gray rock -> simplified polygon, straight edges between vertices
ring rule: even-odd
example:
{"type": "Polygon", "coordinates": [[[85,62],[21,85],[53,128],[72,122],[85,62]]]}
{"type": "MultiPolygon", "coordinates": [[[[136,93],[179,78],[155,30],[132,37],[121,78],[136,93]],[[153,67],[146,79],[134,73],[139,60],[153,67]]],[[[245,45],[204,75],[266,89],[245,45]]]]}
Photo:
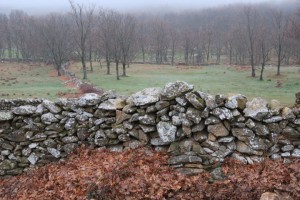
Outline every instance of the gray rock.
{"type": "Polygon", "coordinates": [[[295,115],[293,113],[292,109],[288,108],[289,107],[284,107],[282,110],[282,111],[281,115],[283,119],[289,119],[294,120],[295,119],[295,115]]]}
{"type": "Polygon", "coordinates": [[[123,150],[123,145],[111,145],[113,146],[109,146],[108,149],[113,152],[122,152],[123,150]]]}
{"type": "Polygon", "coordinates": [[[273,116],[275,117],[268,118],[263,120],[263,122],[268,123],[274,123],[282,121],[283,118],[280,116],[273,116]]]}
{"type": "Polygon", "coordinates": [[[58,119],[53,115],[55,114],[49,113],[45,113],[47,114],[43,114],[41,117],[42,122],[45,124],[50,124],[56,122],[58,122],[58,119]]]}
{"type": "Polygon", "coordinates": [[[64,127],[66,130],[70,130],[74,129],[76,124],[76,120],[73,118],[69,118],[66,122],[64,127]]]}
{"type": "Polygon", "coordinates": [[[261,150],[265,151],[272,146],[272,144],[268,139],[258,138],[260,137],[256,137],[252,138],[249,142],[250,147],[255,150],[261,150]]]}
{"type": "Polygon", "coordinates": [[[150,104],[158,102],[161,94],[162,93],[162,89],[160,88],[149,88],[145,89],[132,95],[131,97],[133,101],[133,103],[137,106],[141,106],[150,104]]]}
{"type": "Polygon", "coordinates": [[[116,110],[120,109],[119,110],[124,108],[126,104],[125,100],[121,99],[108,99],[108,100],[100,104],[98,108],[104,110],[116,110]]]}
{"type": "Polygon", "coordinates": [[[150,126],[139,124],[141,125],[139,125],[144,132],[147,133],[156,131],[156,127],[154,126],[150,126]]]}
{"type": "Polygon", "coordinates": [[[35,106],[27,105],[26,106],[22,106],[16,107],[12,109],[12,112],[17,115],[29,115],[34,114],[37,108],[35,106]]]}
{"type": "Polygon", "coordinates": [[[238,95],[231,96],[226,99],[226,103],[225,106],[230,109],[238,109],[242,110],[246,107],[247,99],[246,97],[240,94],[236,94],[238,95]]]}
{"type": "Polygon", "coordinates": [[[221,143],[229,143],[233,141],[234,141],[235,138],[230,136],[228,137],[222,137],[218,139],[218,142],[221,143]]]}
{"type": "Polygon", "coordinates": [[[26,134],[27,133],[22,130],[17,130],[15,131],[14,131],[4,136],[4,138],[6,138],[8,140],[16,142],[23,142],[27,140],[26,134]]]}
{"type": "Polygon", "coordinates": [[[200,122],[200,123],[193,126],[192,127],[192,131],[193,133],[203,131],[205,129],[205,125],[203,121],[200,122]]]}
{"type": "Polygon", "coordinates": [[[169,106],[171,104],[167,101],[160,101],[155,104],[155,108],[159,111],[169,106]]]}
{"type": "Polygon", "coordinates": [[[0,111],[0,122],[3,121],[7,121],[13,119],[14,116],[12,112],[10,111],[0,111]]]}
{"type": "Polygon", "coordinates": [[[300,137],[300,132],[293,128],[289,126],[288,125],[285,129],[284,127],[282,134],[284,134],[286,136],[290,139],[299,139],[300,137]]]}
{"type": "Polygon", "coordinates": [[[295,119],[293,123],[297,125],[300,125],[300,117],[299,119],[295,119]]]}
{"type": "Polygon", "coordinates": [[[131,140],[130,142],[129,140],[128,147],[131,149],[135,149],[141,147],[145,145],[143,142],[136,140],[131,140]]]}
{"type": "Polygon", "coordinates": [[[270,133],[268,128],[266,127],[268,126],[258,123],[257,123],[255,127],[253,129],[256,134],[261,136],[265,136],[269,134],[270,133]]]}
{"type": "Polygon", "coordinates": [[[94,93],[88,93],[86,94],[85,94],[78,99],[78,105],[81,106],[93,106],[99,104],[101,101],[101,99],[99,95],[94,93]]]}
{"type": "Polygon", "coordinates": [[[10,170],[14,168],[15,168],[16,165],[15,162],[9,160],[5,160],[1,162],[0,163],[0,170],[10,170]]]}
{"type": "Polygon", "coordinates": [[[94,123],[96,126],[100,125],[105,122],[105,119],[101,118],[103,119],[98,119],[94,121],[94,123]]]}
{"type": "Polygon", "coordinates": [[[279,114],[281,107],[280,102],[277,100],[271,100],[269,104],[269,109],[271,114],[274,115],[279,115],[279,114]]]}
{"type": "Polygon", "coordinates": [[[162,122],[162,121],[157,124],[157,130],[159,135],[163,142],[171,142],[175,141],[176,137],[175,139],[176,135],[177,127],[173,125],[169,122],[162,122]]]}
{"type": "Polygon", "coordinates": [[[62,137],[62,142],[67,144],[72,143],[74,143],[78,141],[79,139],[75,136],[68,136],[63,138],[62,137]]]}
{"type": "Polygon", "coordinates": [[[184,97],[176,97],[175,99],[178,104],[182,106],[186,106],[188,102],[187,101],[184,97]]]}
{"type": "Polygon", "coordinates": [[[245,142],[249,142],[251,139],[255,137],[255,135],[252,130],[251,130],[247,128],[233,128],[232,131],[233,136],[237,137],[240,140],[245,142]]]}
{"type": "Polygon", "coordinates": [[[185,94],[193,90],[193,85],[190,85],[183,81],[178,81],[171,83],[167,83],[163,89],[162,94],[161,92],[161,97],[162,99],[171,100],[176,98],[177,97],[183,96],[185,94]]]}
{"type": "Polygon", "coordinates": [[[70,143],[68,144],[67,144],[63,146],[63,150],[68,154],[72,153],[78,146],[78,144],[74,143],[70,143]]]}
{"type": "Polygon", "coordinates": [[[281,146],[281,150],[284,152],[291,151],[295,148],[294,147],[293,145],[286,145],[282,147],[281,146]]]}
{"type": "Polygon", "coordinates": [[[56,158],[62,157],[61,156],[61,152],[58,150],[54,148],[48,147],[47,146],[47,151],[53,156],[56,158]]]}
{"type": "Polygon", "coordinates": [[[186,114],[186,118],[194,122],[195,124],[199,124],[201,120],[201,111],[198,110],[194,108],[190,107],[187,110],[186,114]]]}
{"type": "Polygon", "coordinates": [[[116,113],[116,124],[119,124],[126,120],[131,118],[131,115],[125,113],[125,112],[117,110],[116,113]]]}
{"type": "Polygon", "coordinates": [[[209,125],[207,128],[208,132],[213,134],[214,136],[219,137],[224,137],[229,135],[229,132],[222,123],[218,123],[220,124],[213,125],[209,125]]]}
{"type": "Polygon", "coordinates": [[[94,141],[97,146],[104,146],[108,145],[108,141],[109,142],[107,138],[107,137],[103,131],[104,130],[100,130],[96,132],[94,141]]]}
{"type": "Polygon", "coordinates": [[[224,119],[230,120],[234,117],[233,116],[230,110],[226,108],[215,108],[212,112],[213,115],[217,117],[221,120],[226,120],[224,119]]]}
{"type": "Polygon", "coordinates": [[[157,146],[163,146],[168,145],[171,143],[169,142],[165,142],[160,138],[151,138],[150,143],[152,144],[150,145],[157,146]]]}
{"type": "Polygon", "coordinates": [[[245,157],[238,153],[233,153],[231,157],[245,164],[247,164],[247,159],[245,157]]]}
{"type": "Polygon", "coordinates": [[[176,170],[180,173],[187,176],[197,175],[205,171],[204,169],[198,168],[191,168],[186,167],[182,168],[177,168],[176,170]]]}
{"type": "Polygon", "coordinates": [[[76,120],[81,121],[79,122],[84,122],[90,120],[88,119],[93,117],[93,115],[87,112],[83,112],[80,114],[76,115],[76,120]]]}
{"type": "Polygon", "coordinates": [[[39,158],[36,153],[33,152],[33,154],[32,152],[28,158],[28,161],[33,165],[35,165],[39,158]]]}
{"type": "Polygon", "coordinates": [[[173,165],[184,163],[202,163],[202,161],[201,157],[196,156],[182,155],[178,155],[180,156],[174,156],[172,157],[168,160],[168,164],[173,165]]]}
{"type": "Polygon", "coordinates": [[[139,117],[139,121],[141,124],[148,125],[156,125],[155,119],[156,119],[155,115],[151,115],[147,114],[143,116],[141,116],[139,117]]]}
{"type": "Polygon", "coordinates": [[[267,101],[263,99],[259,98],[254,98],[252,101],[248,101],[246,104],[246,109],[245,107],[244,112],[246,117],[251,117],[252,119],[259,120],[259,121],[263,119],[268,113],[267,101]]]}
{"type": "Polygon", "coordinates": [[[280,155],[275,153],[276,154],[272,154],[271,157],[272,160],[276,160],[281,159],[281,156],[280,155]]]}
{"type": "Polygon", "coordinates": [[[217,124],[221,122],[220,119],[217,118],[213,116],[210,117],[205,120],[205,125],[213,125],[217,124]]]}
{"type": "Polygon", "coordinates": [[[300,149],[294,149],[291,156],[293,157],[300,158],[300,149]]]}
{"type": "Polygon", "coordinates": [[[48,100],[44,100],[42,104],[44,107],[48,109],[51,113],[56,114],[60,113],[61,112],[61,108],[56,105],[52,102],[48,100]]]}
{"type": "Polygon", "coordinates": [[[205,107],[205,101],[201,98],[196,95],[197,94],[191,93],[187,93],[185,96],[189,103],[190,102],[196,109],[203,110],[205,107]]]}
{"type": "Polygon", "coordinates": [[[197,132],[193,134],[193,139],[194,137],[195,141],[197,141],[201,143],[205,141],[205,139],[206,141],[208,137],[208,133],[204,132],[197,132]]]}
{"type": "Polygon", "coordinates": [[[253,129],[256,125],[256,124],[252,119],[248,119],[245,124],[246,124],[247,127],[251,129],[253,129]]]}

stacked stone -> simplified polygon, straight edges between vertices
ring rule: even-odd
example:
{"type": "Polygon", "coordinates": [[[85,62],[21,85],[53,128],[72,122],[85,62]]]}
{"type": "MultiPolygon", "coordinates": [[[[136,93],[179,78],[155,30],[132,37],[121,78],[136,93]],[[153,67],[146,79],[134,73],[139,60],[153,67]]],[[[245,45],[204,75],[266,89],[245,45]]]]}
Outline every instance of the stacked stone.
{"type": "MultiPolygon", "coordinates": [[[[55,102],[44,100],[36,100],[35,105],[30,100],[7,111],[0,111],[0,176],[16,175],[31,167],[63,159],[76,148],[82,144],[86,144],[92,147],[108,148],[114,151],[121,151],[149,145],[158,151],[168,151],[171,155],[168,164],[185,174],[196,174],[215,166],[226,158],[231,157],[250,164],[261,161],[266,158],[279,159],[283,158],[286,162],[291,158],[300,157],[300,108],[281,108],[279,102],[274,100],[269,103],[260,98],[255,98],[249,102],[244,95],[236,95],[228,97],[221,95],[212,96],[199,91],[193,91],[193,86],[181,81],[169,83],[163,88],[148,88],[127,98],[118,96],[110,90],[101,96],[94,94],[88,94],[78,99],[60,99],[55,102]]],[[[11,100],[9,104],[14,106],[14,100],[11,100]]]]}

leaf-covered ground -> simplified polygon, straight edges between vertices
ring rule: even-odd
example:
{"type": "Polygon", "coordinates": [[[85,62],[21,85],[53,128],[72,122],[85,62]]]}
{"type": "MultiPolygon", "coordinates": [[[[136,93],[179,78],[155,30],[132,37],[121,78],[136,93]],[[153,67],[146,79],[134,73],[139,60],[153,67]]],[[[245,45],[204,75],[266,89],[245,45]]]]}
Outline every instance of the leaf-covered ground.
{"type": "Polygon", "coordinates": [[[267,192],[274,192],[280,194],[282,199],[300,199],[300,160],[295,160],[289,164],[285,164],[280,161],[267,161],[261,164],[251,165],[245,165],[233,160],[227,160],[223,165],[222,170],[226,177],[224,180],[212,181],[209,173],[204,173],[200,175],[191,177],[182,176],[170,167],[166,165],[167,154],[159,152],[155,152],[147,148],[119,153],[112,152],[105,150],[92,150],[85,148],[81,148],[71,155],[70,155],[66,162],[55,163],[30,171],[19,176],[0,179],[0,199],[116,199],[207,199],[259,199],[262,193],[267,192]]]}

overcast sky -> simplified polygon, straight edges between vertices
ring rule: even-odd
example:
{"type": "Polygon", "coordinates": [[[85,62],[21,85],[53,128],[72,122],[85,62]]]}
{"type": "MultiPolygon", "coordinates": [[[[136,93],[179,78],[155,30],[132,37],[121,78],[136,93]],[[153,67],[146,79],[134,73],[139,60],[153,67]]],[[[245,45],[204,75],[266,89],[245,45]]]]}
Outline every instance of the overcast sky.
{"type": "MultiPolygon", "coordinates": [[[[73,0],[78,3],[91,4],[99,7],[116,9],[119,10],[133,10],[142,8],[142,9],[159,7],[170,8],[183,8],[181,9],[194,8],[192,9],[200,8],[237,3],[251,3],[272,2],[277,3],[275,2],[294,1],[292,0],[73,0]]],[[[68,0],[0,0],[0,10],[3,11],[8,12],[12,9],[21,9],[30,12],[42,13],[47,12],[60,11],[69,9],[69,5],[68,0]]]]}

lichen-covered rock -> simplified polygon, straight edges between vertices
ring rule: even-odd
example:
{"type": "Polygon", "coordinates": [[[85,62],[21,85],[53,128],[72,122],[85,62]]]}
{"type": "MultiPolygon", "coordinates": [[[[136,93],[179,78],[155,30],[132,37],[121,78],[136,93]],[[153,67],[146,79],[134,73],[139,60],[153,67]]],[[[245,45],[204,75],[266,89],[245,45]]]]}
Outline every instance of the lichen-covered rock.
{"type": "Polygon", "coordinates": [[[238,95],[231,96],[226,99],[226,101],[225,106],[230,109],[238,109],[242,110],[245,109],[247,101],[247,98],[244,96],[240,94],[236,94],[238,95]]]}
{"type": "Polygon", "coordinates": [[[148,88],[146,89],[145,89],[132,95],[131,98],[135,106],[140,106],[146,105],[158,102],[160,98],[161,92],[162,94],[162,89],[160,88],[148,88]]]}
{"type": "Polygon", "coordinates": [[[45,113],[47,114],[43,114],[41,117],[42,122],[45,124],[49,124],[54,123],[59,121],[55,116],[54,114],[50,113],[45,113]]]}
{"type": "Polygon", "coordinates": [[[10,170],[14,168],[15,168],[16,164],[17,163],[10,161],[12,160],[5,160],[1,162],[0,163],[0,170],[10,170]]]}
{"type": "Polygon", "coordinates": [[[159,136],[162,140],[164,142],[171,142],[175,141],[176,137],[176,135],[177,127],[173,125],[169,122],[162,122],[162,121],[157,124],[157,129],[159,136]]]}
{"type": "Polygon", "coordinates": [[[209,125],[207,128],[208,132],[213,134],[214,136],[219,137],[224,137],[229,135],[229,131],[226,128],[222,123],[218,123],[220,124],[213,125],[209,125]]]}
{"type": "Polygon", "coordinates": [[[116,110],[116,124],[119,124],[126,120],[130,119],[131,117],[131,115],[127,114],[126,113],[122,111],[116,110]]]}
{"type": "Polygon", "coordinates": [[[28,161],[33,165],[35,165],[39,158],[37,154],[33,152],[33,154],[32,152],[28,158],[28,161]]]}
{"type": "Polygon", "coordinates": [[[212,112],[213,115],[217,117],[221,120],[226,120],[224,119],[231,120],[233,118],[233,114],[232,113],[229,109],[225,108],[215,108],[212,112]]]}
{"type": "Polygon", "coordinates": [[[233,128],[232,131],[233,136],[237,137],[240,140],[245,142],[249,142],[251,139],[255,137],[255,135],[252,130],[251,130],[247,128],[233,128]]]}
{"type": "Polygon", "coordinates": [[[10,133],[9,134],[4,136],[4,138],[6,138],[8,140],[15,142],[23,142],[27,140],[28,139],[26,135],[26,132],[22,130],[17,130],[15,131],[14,131],[10,133]]]}
{"type": "Polygon", "coordinates": [[[190,107],[187,110],[186,115],[187,119],[191,120],[192,121],[196,124],[199,124],[201,120],[201,111],[198,110],[194,108],[190,107]]]}
{"type": "Polygon", "coordinates": [[[126,104],[126,103],[124,99],[108,99],[108,100],[100,104],[98,108],[104,110],[116,110],[120,109],[119,110],[124,108],[126,104]]]}
{"type": "Polygon", "coordinates": [[[180,156],[175,156],[171,157],[168,161],[168,164],[172,165],[184,163],[202,163],[202,158],[197,156],[183,155],[178,155],[180,156]]]}
{"type": "Polygon", "coordinates": [[[12,112],[10,111],[0,111],[0,122],[3,121],[7,121],[13,119],[14,116],[12,112]]]}
{"type": "Polygon", "coordinates": [[[295,115],[293,113],[292,109],[288,108],[289,107],[285,107],[282,109],[282,113],[281,114],[283,119],[289,119],[294,120],[295,119],[295,115]]]}
{"type": "Polygon", "coordinates": [[[150,113],[150,115],[146,114],[147,115],[141,116],[139,117],[139,121],[141,124],[148,125],[156,125],[156,123],[155,119],[156,119],[155,115],[151,115],[150,113]]]}
{"type": "Polygon", "coordinates": [[[21,106],[13,108],[12,111],[14,114],[19,115],[29,115],[34,114],[37,108],[34,106],[28,105],[24,105],[26,106],[21,106]]]}
{"type": "Polygon", "coordinates": [[[187,93],[185,96],[189,103],[190,102],[196,109],[203,110],[205,107],[205,103],[204,99],[203,99],[195,94],[193,93],[187,93]]]}
{"type": "Polygon", "coordinates": [[[99,95],[94,93],[88,93],[84,95],[78,99],[78,102],[79,106],[93,106],[99,104],[101,101],[101,99],[99,95]]]}
{"type": "Polygon", "coordinates": [[[275,115],[279,115],[281,107],[281,105],[279,101],[277,100],[271,100],[269,104],[269,109],[271,114],[275,115]]]}
{"type": "Polygon", "coordinates": [[[54,148],[48,147],[47,146],[47,151],[53,156],[56,158],[62,157],[61,156],[61,152],[58,150],[54,148]]]}
{"type": "Polygon", "coordinates": [[[176,98],[177,97],[183,96],[185,94],[193,90],[194,86],[187,83],[183,81],[178,81],[171,83],[167,83],[163,89],[162,93],[161,94],[161,98],[164,100],[172,100],[176,98]]]}
{"type": "Polygon", "coordinates": [[[259,121],[263,119],[268,113],[267,101],[261,98],[255,98],[251,101],[248,101],[246,104],[246,109],[245,107],[244,112],[246,117],[251,117],[252,119],[259,120],[259,121]]]}
{"type": "Polygon", "coordinates": [[[69,118],[66,122],[64,127],[66,130],[70,130],[74,129],[76,124],[76,120],[73,118],[69,118]]]}
{"type": "Polygon", "coordinates": [[[52,113],[57,114],[61,112],[62,111],[61,108],[56,105],[52,102],[48,100],[44,100],[42,104],[45,108],[46,108],[52,113]]]}

